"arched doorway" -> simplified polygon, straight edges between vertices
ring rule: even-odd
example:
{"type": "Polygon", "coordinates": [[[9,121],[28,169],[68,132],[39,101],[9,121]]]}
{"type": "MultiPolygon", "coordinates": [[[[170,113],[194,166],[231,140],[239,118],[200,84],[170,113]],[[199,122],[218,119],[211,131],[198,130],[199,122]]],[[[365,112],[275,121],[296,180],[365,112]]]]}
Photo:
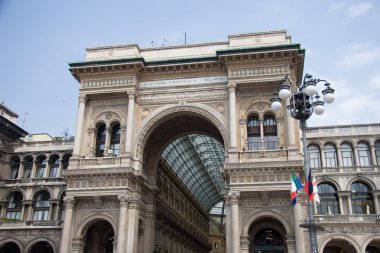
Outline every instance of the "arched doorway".
{"type": "Polygon", "coordinates": [[[0,247],[0,253],[21,253],[21,251],[19,247],[16,243],[12,242],[9,242],[4,245],[0,247]]]}
{"type": "Polygon", "coordinates": [[[112,225],[108,221],[102,220],[97,220],[89,226],[85,233],[84,237],[85,245],[84,249],[84,253],[112,253],[113,249],[114,231],[112,225]]]}
{"type": "Polygon", "coordinates": [[[350,242],[340,239],[333,239],[327,243],[323,251],[323,253],[357,253],[354,247],[350,242]]]}
{"type": "Polygon", "coordinates": [[[48,242],[44,241],[40,241],[33,245],[29,253],[54,253],[54,251],[52,247],[48,242]]]}
{"type": "Polygon", "coordinates": [[[365,253],[380,253],[380,240],[378,239],[372,241],[367,245],[365,253]]]}
{"type": "Polygon", "coordinates": [[[285,237],[286,231],[284,227],[281,223],[274,219],[267,217],[269,218],[263,218],[253,223],[250,228],[249,233],[249,240],[250,244],[249,249],[249,253],[287,253],[287,248],[286,241],[285,237]]]}
{"type": "MultiPolygon", "coordinates": [[[[157,211],[155,219],[155,239],[152,249],[156,252],[195,252],[199,253],[210,252],[212,246],[207,239],[209,235],[209,214],[212,208],[223,200],[224,190],[224,181],[220,173],[220,169],[224,162],[224,139],[218,127],[206,116],[186,111],[172,113],[158,120],[147,133],[143,149],[143,171],[157,182],[157,191],[153,197],[156,201],[157,211]]],[[[144,253],[151,250],[144,247],[144,253]]]]}

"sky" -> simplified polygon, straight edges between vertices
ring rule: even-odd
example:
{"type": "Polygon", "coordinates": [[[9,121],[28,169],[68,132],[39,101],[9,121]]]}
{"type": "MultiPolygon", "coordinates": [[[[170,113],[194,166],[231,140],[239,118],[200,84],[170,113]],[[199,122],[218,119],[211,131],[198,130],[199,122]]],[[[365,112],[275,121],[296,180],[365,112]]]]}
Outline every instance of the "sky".
{"type": "Polygon", "coordinates": [[[160,0],[143,1],[113,0],[104,1],[92,0],[68,0],[62,1],[40,0],[0,0],[0,101],[19,115],[17,124],[30,133],[47,133],[54,137],[63,136],[65,131],[74,136],[77,115],[79,83],[70,75],[68,63],[84,60],[85,48],[110,45],[137,44],[142,48],[165,45],[171,46],[184,44],[184,34],[187,34],[187,44],[220,41],[227,41],[228,35],[279,30],[287,30],[287,34],[292,37],[292,43],[299,43],[306,51],[304,72],[329,81],[335,90],[335,102],[326,106],[324,114],[320,116],[314,115],[308,120],[308,126],[320,126],[346,124],[380,123],[380,0],[323,0],[315,1],[293,0],[269,0],[263,1],[241,0],[228,1],[218,0],[194,0],[190,1],[160,0]]]}

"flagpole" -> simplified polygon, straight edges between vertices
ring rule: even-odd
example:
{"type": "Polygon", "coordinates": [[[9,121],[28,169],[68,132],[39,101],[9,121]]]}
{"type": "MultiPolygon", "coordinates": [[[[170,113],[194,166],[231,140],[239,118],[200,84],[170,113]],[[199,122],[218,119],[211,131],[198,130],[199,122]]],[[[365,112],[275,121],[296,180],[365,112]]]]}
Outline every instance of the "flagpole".
{"type": "MultiPolygon", "coordinates": [[[[314,221],[314,215],[313,202],[308,198],[310,197],[306,196],[307,204],[307,209],[308,219],[306,224],[301,224],[301,226],[309,229],[310,251],[312,253],[319,253],[318,248],[316,234],[316,230],[317,226],[314,221]]],[[[304,172],[305,178],[307,181],[309,173],[311,169],[309,166],[307,148],[306,133],[307,123],[306,125],[306,120],[300,120],[300,126],[302,133],[303,148],[304,158],[304,172]]],[[[312,185],[312,182],[308,182],[311,183],[312,185]]]]}

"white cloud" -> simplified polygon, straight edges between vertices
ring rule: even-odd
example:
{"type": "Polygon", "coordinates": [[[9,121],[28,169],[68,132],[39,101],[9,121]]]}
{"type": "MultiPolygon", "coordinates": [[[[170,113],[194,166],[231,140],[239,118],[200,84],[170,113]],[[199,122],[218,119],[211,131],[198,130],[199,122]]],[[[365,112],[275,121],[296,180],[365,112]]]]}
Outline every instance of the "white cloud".
{"type": "Polygon", "coordinates": [[[366,13],[373,7],[371,3],[367,2],[362,2],[364,3],[352,4],[350,5],[347,10],[347,15],[349,18],[353,18],[358,17],[366,13]]]}
{"type": "Polygon", "coordinates": [[[370,79],[368,83],[370,88],[378,89],[376,88],[380,89],[380,75],[376,75],[374,76],[370,79]]]}
{"type": "Polygon", "coordinates": [[[346,3],[342,2],[333,2],[329,7],[328,12],[335,12],[340,10],[345,7],[346,3]]]}
{"type": "Polygon", "coordinates": [[[380,60],[380,48],[371,45],[367,43],[362,43],[364,44],[352,44],[348,46],[343,49],[344,54],[341,60],[340,60],[335,63],[337,66],[350,68],[353,67],[357,67],[372,63],[377,61],[380,60]]]}

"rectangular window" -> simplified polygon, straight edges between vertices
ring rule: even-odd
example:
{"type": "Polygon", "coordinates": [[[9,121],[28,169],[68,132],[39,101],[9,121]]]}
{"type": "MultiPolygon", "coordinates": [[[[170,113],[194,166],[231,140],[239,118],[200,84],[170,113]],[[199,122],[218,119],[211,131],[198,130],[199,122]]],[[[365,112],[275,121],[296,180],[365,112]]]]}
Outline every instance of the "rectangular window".
{"type": "Polygon", "coordinates": [[[35,209],[34,214],[33,220],[36,221],[48,220],[49,210],[36,210],[35,209]]]}
{"type": "Polygon", "coordinates": [[[43,178],[45,173],[45,168],[47,167],[38,167],[37,170],[36,174],[36,178],[43,178]]]}
{"type": "Polygon", "coordinates": [[[251,150],[259,150],[260,144],[260,137],[258,136],[248,136],[248,149],[251,150]]]}
{"type": "Polygon", "coordinates": [[[345,167],[351,167],[353,166],[352,153],[349,151],[342,151],[342,155],[343,165],[345,167]]]}
{"type": "Polygon", "coordinates": [[[21,220],[21,211],[7,211],[6,214],[6,218],[11,219],[16,219],[21,220]]]}
{"type": "Polygon", "coordinates": [[[11,179],[17,179],[18,178],[18,174],[19,170],[17,167],[16,169],[12,168],[11,173],[11,179]]]}
{"type": "Polygon", "coordinates": [[[359,157],[360,165],[363,166],[370,166],[369,154],[367,150],[359,150],[358,153],[359,153],[359,157]]]}
{"type": "Polygon", "coordinates": [[[57,177],[58,175],[58,169],[60,168],[56,167],[51,167],[49,173],[49,177],[57,177]]]}
{"type": "Polygon", "coordinates": [[[24,178],[30,178],[31,176],[32,168],[28,167],[27,166],[24,170],[24,178]]]}
{"type": "Polygon", "coordinates": [[[310,153],[308,154],[309,158],[310,168],[320,168],[320,166],[319,153],[310,153]]]}

